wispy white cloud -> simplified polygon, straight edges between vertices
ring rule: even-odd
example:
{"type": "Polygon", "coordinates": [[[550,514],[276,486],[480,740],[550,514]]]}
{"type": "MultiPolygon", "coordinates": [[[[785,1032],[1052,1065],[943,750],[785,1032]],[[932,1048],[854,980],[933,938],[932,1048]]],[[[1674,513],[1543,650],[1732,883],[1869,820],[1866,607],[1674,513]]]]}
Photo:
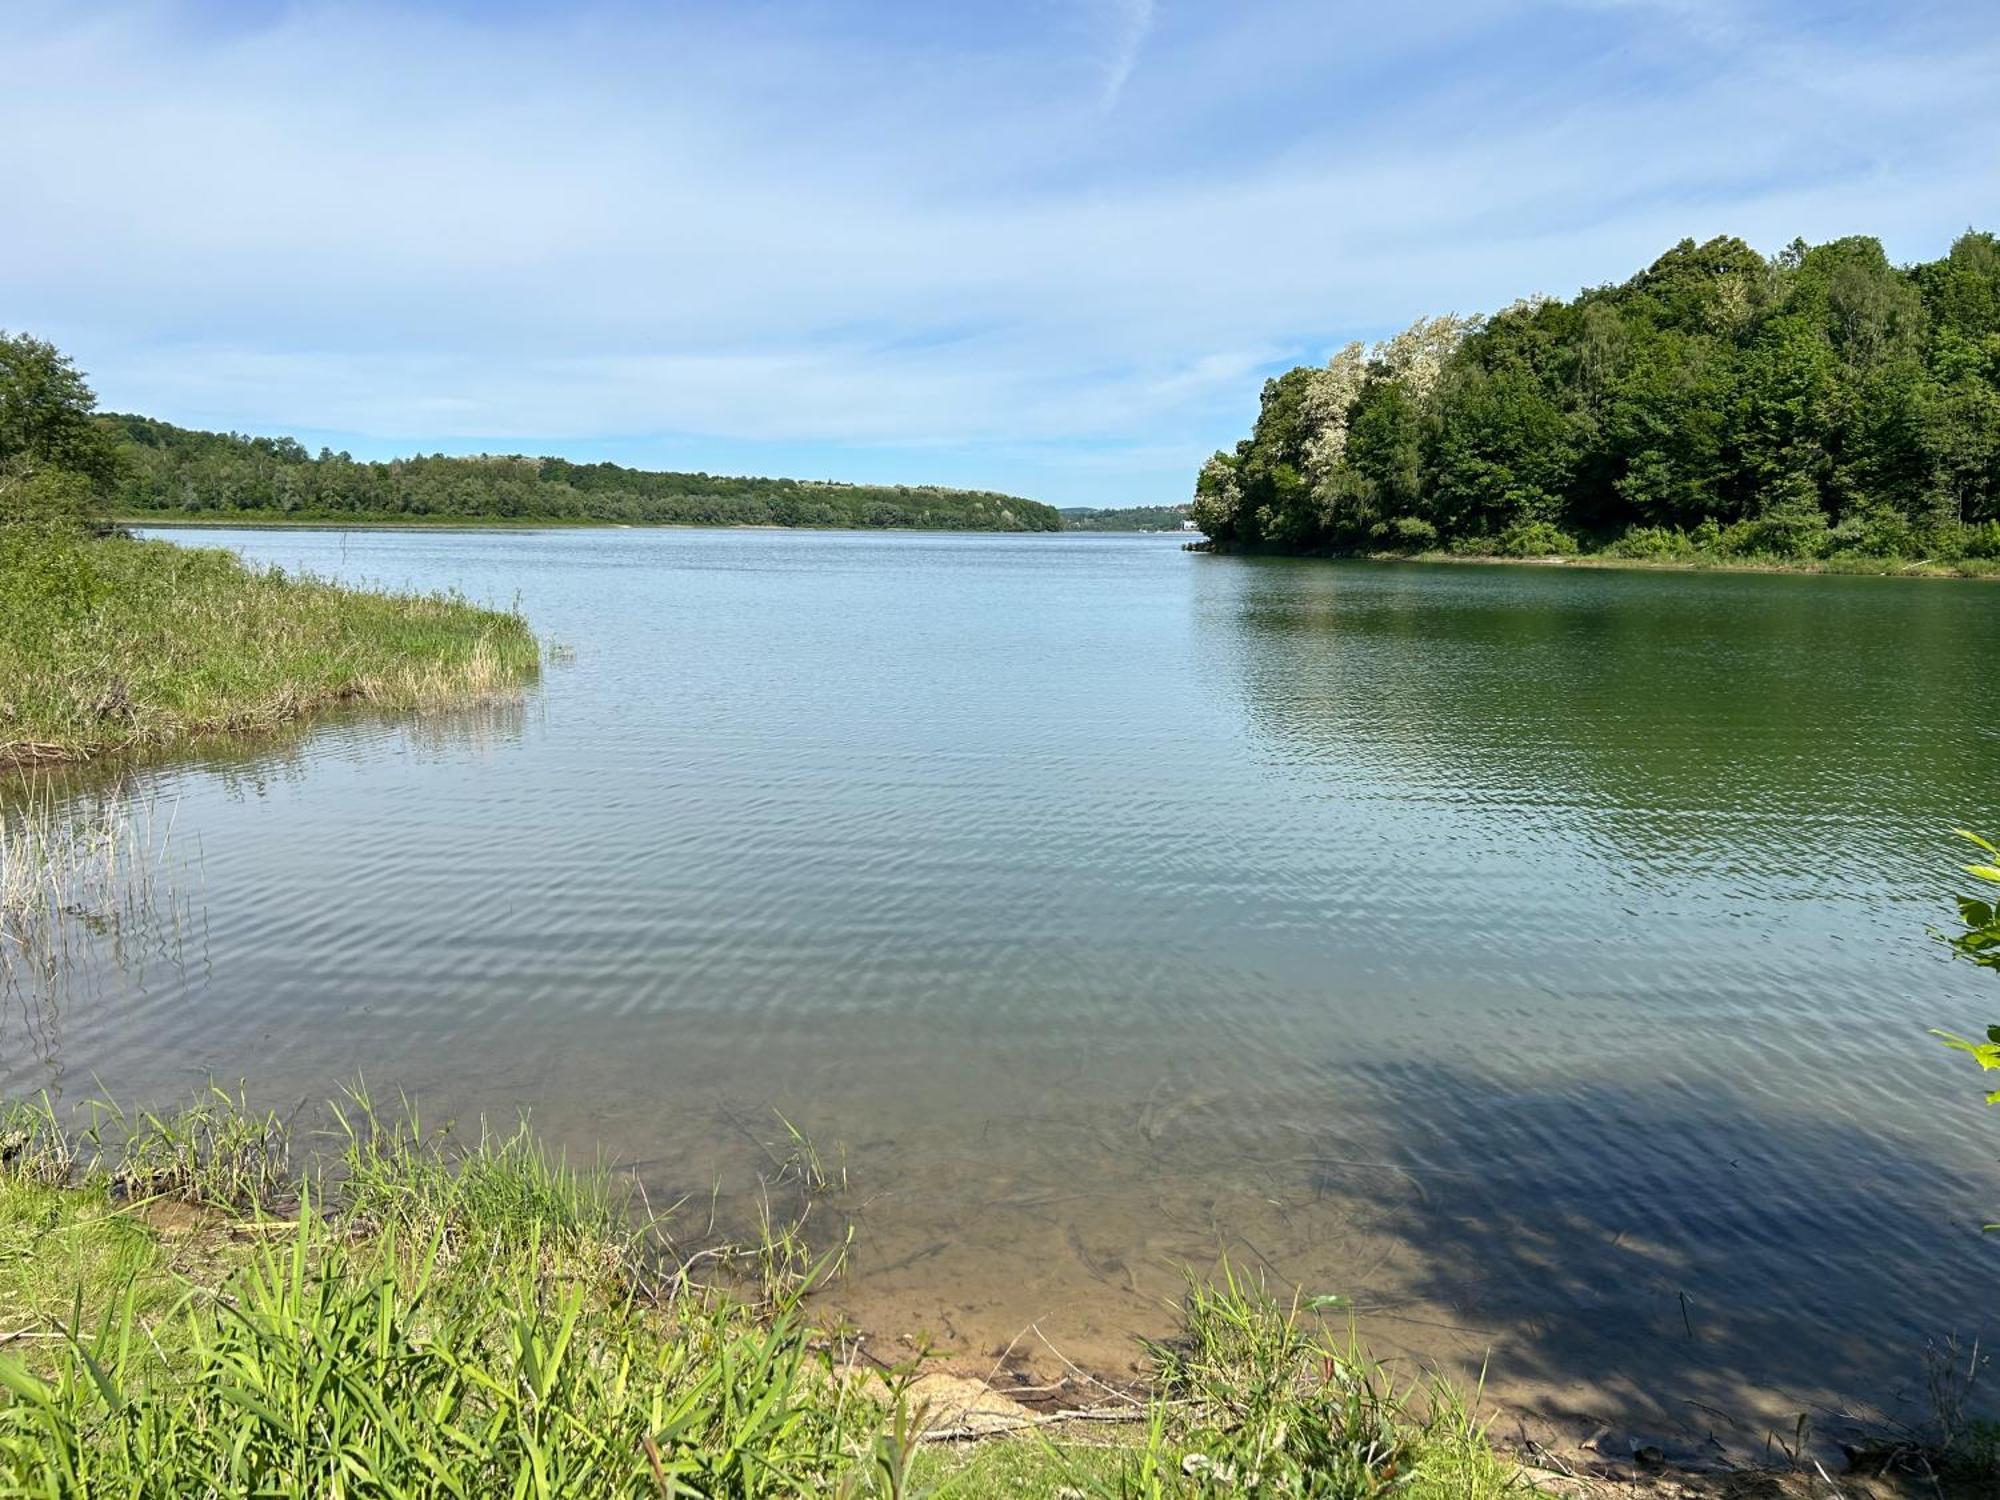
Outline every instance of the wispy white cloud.
{"type": "Polygon", "coordinates": [[[1136,66],[1155,19],[1155,0],[1097,0],[1107,14],[1109,41],[1099,108],[1107,112],[1116,107],[1136,66]]]}
{"type": "Polygon", "coordinates": [[[253,24],[176,0],[75,9],[27,0],[0,13],[0,140],[27,146],[0,154],[0,326],[35,328],[74,349],[110,404],[203,424],[348,433],[364,448],[589,442],[598,452],[709,465],[703,445],[754,468],[756,444],[813,472],[990,483],[1070,501],[1177,498],[1202,455],[1248,423],[1262,371],[1446,307],[1467,311],[1628,274],[1682,234],[1739,233],[1770,249],[1794,236],[1877,231],[1897,256],[1931,254],[1999,195],[1997,38],[1939,12],[1828,25],[1824,11],[1736,7],[1755,45],[1711,45],[1679,5],[1519,7],[1469,0],[1357,19],[1312,0],[1248,0],[1220,12],[1101,1],[1080,52],[1073,11],[1010,10],[1006,26],[910,30],[900,7],[572,8],[487,14],[373,1],[303,0],[253,24]]]}

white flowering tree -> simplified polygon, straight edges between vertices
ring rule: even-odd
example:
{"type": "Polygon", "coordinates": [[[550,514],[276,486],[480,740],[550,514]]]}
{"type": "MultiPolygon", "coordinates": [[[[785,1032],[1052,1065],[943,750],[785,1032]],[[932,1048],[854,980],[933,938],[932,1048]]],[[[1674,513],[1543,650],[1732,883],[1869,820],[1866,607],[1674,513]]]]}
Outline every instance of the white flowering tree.
{"type": "Polygon", "coordinates": [[[1242,498],[1241,484],[1232,461],[1227,455],[1217,452],[1206,461],[1197,480],[1195,493],[1190,509],[1190,516],[1201,531],[1213,540],[1228,540],[1234,536],[1242,498]]]}
{"type": "Polygon", "coordinates": [[[1354,341],[1343,347],[1325,366],[1312,372],[1301,406],[1301,417],[1309,429],[1304,448],[1306,479],[1316,487],[1330,475],[1345,455],[1348,415],[1365,382],[1369,357],[1362,342],[1354,341]]]}
{"type": "Polygon", "coordinates": [[[1331,476],[1346,453],[1349,416],[1370,379],[1397,380],[1420,407],[1430,401],[1447,361],[1463,340],[1479,326],[1479,319],[1447,314],[1419,319],[1403,331],[1370,347],[1357,340],[1344,346],[1323,367],[1313,372],[1300,412],[1309,430],[1305,446],[1306,477],[1316,488],[1331,476]]]}

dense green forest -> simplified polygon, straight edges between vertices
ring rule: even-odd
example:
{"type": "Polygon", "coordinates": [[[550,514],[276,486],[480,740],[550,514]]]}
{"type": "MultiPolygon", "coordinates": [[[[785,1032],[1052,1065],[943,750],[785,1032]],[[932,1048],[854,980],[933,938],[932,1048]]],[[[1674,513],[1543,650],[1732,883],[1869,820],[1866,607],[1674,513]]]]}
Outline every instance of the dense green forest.
{"type": "Polygon", "coordinates": [[[1898,268],[1874,238],[1854,237],[1765,257],[1734,237],[1682,242],[1626,283],[1589,289],[1568,301],[1531,297],[1487,318],[1432,317],[1371,348],[1351,343],[1324,366],[1298,368],[1267,382],[1252,436],[1204,465],[1192,514],[1216,544],[1327,552],[1422,551],[1539,555],[1601,549],[1625,556],[2000,558],[2000,241],[1968,230],[1941,260],[1898,268]]]}
{"type": "Polygon", "coordinates": [[[1189,505],[1183,504],[1168,506],[1139,506],[1118,508],[1066,507],[1059,511],[1065,530],[1084,531],[1179,531],[1189,512],[1189,505]]]}
{"type": "Polygon", "coordinates": [[[576,464],[559,458],[422,456],[370,463],[324,449],[314,456],[295,440],[193,431],[140,416],[108,414],[100,419],[114,438],[118,469],[112,500],[120,515],[139,516],[163,513],[185,518],[237,516],[406,520],[456,518],[1003,531],[1055,531],[1062,525],[1053,507],[997,493],[928,487],[882,486],[640,470],[608,463],[576,464]]]}

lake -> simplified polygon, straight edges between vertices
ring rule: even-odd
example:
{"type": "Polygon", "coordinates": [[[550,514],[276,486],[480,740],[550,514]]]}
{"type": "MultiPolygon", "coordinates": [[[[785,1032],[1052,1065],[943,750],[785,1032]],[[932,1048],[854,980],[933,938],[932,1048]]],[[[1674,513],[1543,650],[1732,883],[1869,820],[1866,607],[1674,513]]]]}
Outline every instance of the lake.
{"type": "Polygon", "coordinates": [[[1761,1422],[1848,1399],[1916,1417],[1925,1339],[1978,1332],[2000,1256],[1978,1225],[2000,1209],[2000,1111],[1985,1111],[1975,1071],[1925,1033],[2000,1018],[2000,989],[1925,938],[1961,886],[1954,826],[2000,828],[2000,678],[1989,661],[2000,590],[1974,582],[1311,562],[1187,554],[1173,537],[580,530],[539,532],[177,531],[175,539],[346,579],[517,603],[557,653],[522,703],[409,721],[353,716],[137,773],[134,791],[177,850],[169,933],[108,930],[60,994],[16,993],[0,1029],[0,1086],[154,1101],[241,1076],[261,1104],[311,1107],[357,1077],[438,1117],[532,1118],[575,1156],[603,1148],[664,1202],[743,1223],[786,1116],[846,1159],[854,1270],[830,1297],[888,1351],[925,1337],[963,1363],[1128,1373],[1182,1275],[1228,1258],[1285,1286],[1346,1298],[1375,1348],[1477,1374],[1501,1402],[1698,1433],[1703,1403],[1761,1422]]]}

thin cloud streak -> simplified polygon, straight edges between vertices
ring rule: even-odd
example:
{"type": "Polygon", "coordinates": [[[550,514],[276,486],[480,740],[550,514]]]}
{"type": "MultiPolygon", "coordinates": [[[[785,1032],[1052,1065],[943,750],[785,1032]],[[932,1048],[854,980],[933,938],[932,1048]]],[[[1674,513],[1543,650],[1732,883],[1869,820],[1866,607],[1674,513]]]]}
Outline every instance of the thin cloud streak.
{"type": "Polygon", "coordinates": [[[1099,108],[1101,113],[1108,113],[1115,109],[1136,66],[1155,19],[1155,0],[1107,0],[1112,41],[1099,108]]]}

